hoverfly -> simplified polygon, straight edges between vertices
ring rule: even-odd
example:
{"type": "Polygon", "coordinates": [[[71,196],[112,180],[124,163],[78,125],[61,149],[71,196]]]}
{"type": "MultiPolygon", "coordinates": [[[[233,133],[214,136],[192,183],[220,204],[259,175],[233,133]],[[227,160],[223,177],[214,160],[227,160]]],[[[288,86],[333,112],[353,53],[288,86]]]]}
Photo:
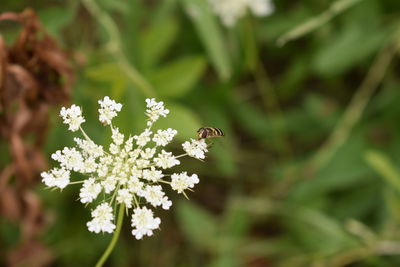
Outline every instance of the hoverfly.
{"type": "Polygon", "coordinates": [[[223,131],[219,128],[211,127],[202,127],[197,131],[198,135],[198,140],[210,138],[215,137],[220,137],[225,135],[223,131]]]}

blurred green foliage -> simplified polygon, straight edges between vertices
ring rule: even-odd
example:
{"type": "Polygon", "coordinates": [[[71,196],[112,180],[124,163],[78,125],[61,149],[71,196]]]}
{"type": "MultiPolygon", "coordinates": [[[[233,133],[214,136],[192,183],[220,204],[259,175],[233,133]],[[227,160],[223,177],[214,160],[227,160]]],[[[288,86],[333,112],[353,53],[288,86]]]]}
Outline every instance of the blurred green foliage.
{"type": "MultiPolygon", "coordinates": [[[[329,1],[325,0],[275,1],[276,11],[272,16],[264,18],[243,17],[233,29],[224,28],[204,0],[135,1],[131,0],[99,1],[1,0],[0,11],[20,11],[27,7],[33,7],[50,33],[85,64],[75,66],[78,77],[72,102],[82,106],[86,118],[85,129],[97,142],[105,142],[109,138],[97,121],[97,100],[107,94],[125,105],[116,123],[124,132],[139,133],[144,125],[144,98],[152,96],[164,101],[171,112],[169,118],[159,121],[159,126],[177,128],[179,142],[194,136],[200,126],[213,126],[223,128],[227,136],[215,141],[206,162],[184,161],[185,168],[200,175],[201,181],[188,200],[175,196],[171,212],[160,212],[161,228],[153,237],[138,241],[131,236],[127,219],[117,246],[109,262],[110,266],[343,266],[400,266],[400,260],[400,84],[398,52],[400,21],[400,0],[329,1]],[[297,35],[279,46],[277,40],[294,30],[297,35]],[[88,8],[88,2],[96,3],[106,19],[88,8]],[[338,3],[348,5],[340,10],[334,9],[338,3]]],[[[111,238],[107,235],[93,235],[84,227],[91,213],[76,200],[78,188],[71,186],[59,193],[51,192],[40,185],[37,189],[53,219],[43,236],[43,242],[53,250],[58,266],[87,266],[95,263],[111,238]]],[[[52,126],[47,147],[48,154],[72,142],[72,138],[54,110],[51,119],[52,126]]],[[[1,247],[12,248],[18,236],[16,226],[9,222],[0,221],[1,247]]],[[[0,30],[10,44],[19,29],[12,24],[1,24],[0,30]]]]}

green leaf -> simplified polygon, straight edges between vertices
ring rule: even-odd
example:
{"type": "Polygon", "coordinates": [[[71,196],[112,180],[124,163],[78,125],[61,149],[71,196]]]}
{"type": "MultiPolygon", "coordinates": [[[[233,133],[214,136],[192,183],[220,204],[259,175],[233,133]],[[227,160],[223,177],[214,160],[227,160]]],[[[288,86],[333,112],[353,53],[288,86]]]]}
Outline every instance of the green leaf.
{"type": "Polygon", "coordinates": [[[177,212],[178,220],[182,230],[191,242],[200,248],[207,249],[211,251],[215,248],[215,244],[217,232],[217,225],[215,220],[210,213],[203,209],[199,206],[187,201],[180,201],[177,206],[177,212]]]}
{"type": "Polygon", "coordinates": [[[216,266],[220,267],[229,266],[241,266],[244,264],[239,264],[240,262],[237,251],[244,240],[248,231],[250,224],[249,215],[248,213],[241,204],[241,201],[233,197],[226,208],[222,225],[221,234],[218,240],[218,252],[217,256],[210,266],[216,266]]]}
{"type": "Polygon", "coordinates": [[[173,62],[168,64],[150,76],[150,80],[156,89],[158,93],[162,96],[175,97],[179,97],[183,95],[192,88],[196,84],[203,74],[206,66],[206,60],[201,56],[187,56],[179,59],[173,62]]]}
{"type": "Polygon", "coordinates": [[[322,254],[328,255],[353,246],[357,243],[344,229],[338,220],[323,213],[317,209],[305,208],[294,206],[284,211],[294,220],[288,220],[288,224],[293,228],[303,245],[317,251],[322,254]],[[321,242],[323,242],[324,246],[320,246],[321,242]]]}
{"type": "Polygon", "coordinates": [[[307,199],[311,200],[317,196],[338,190],[345,190],[353,186],[363,186],[371,182],[370,171],[368,167],[360,155],[364,151],[366,146],[363,134],[359,132],[355,132],[342,147],[340,147],[331,159],[328,164],[327,164],[316,172],[313,179],[309,179],[306,183],[300,183],[291,191],[291,196],[298,201],[307,199]]]}
{"type": "Polygon", "coordinates": [[[259,54],[257,42],[254,30],[254,26],[251,21],[248,17],[244,22],[244,26],[242,23],[240,30],[240,39],[242,48],[244,67],[249,71],[254,71],[257,67],[258,62],[259,58],[259,54]]]}
{"type": "Polygon", "coordinates": [[[214,66],[218,73],[221,80],[227,80],[231,75],[231,68],[226,47],[223,40],[221,32],[214,15],[207,1],[203,0],[181,0],[190,18],[194,24],[198,34],[214,66]]]}
{"type": "Polygon", "coordinates": [[[368,150],[364,155],[365,159],[367,162],[380,176],[382,178],[390,185],[400,192],[400,173],[388,157],[382,153],[378,151],[372,150],[368,150]]]}
{"type": "Polygon", "coordinates": [[[166,107],[170,110],[170,114],[166,118],[162,117],[156,123],[156,127],[163,129],[172,128],[178,130],[177,138],[180,140],[187,140],[190,138],[195,138],[197,129],[199,129],[201,124],[199,119],[196,114],[186,107],[179,104],[174,104],[169,102],[166,107]]]}
{"type": "Polygon", "coordinates": [[[244,237],[248,230],[250,225],[249,214],[241,204],[240,199],[233,197],[229,202],[228,206],[226,207],[226,211],[224,215],[224,223],[223,230],[225,234],[230,235],[233,239],[239,240],[244,237]]]}
{"type": "Polygon", "coordinates": [[[171,18],[162,21],[158,21],[149,27],[142,35],[140,40],[141,56],[144,67],[151,67],[157,64],[165,53],[166,53],[176,39],[176,37],[179,31],[179,25],[175,19],[171,18]]]}
{"type": "Polygon", "coordinates": [[[333,36],[325,46],[317,52],[312,65],[315,71],[326,76],[332,76],[340,74],[366,59],[382,47],[383,43],[386,41],[390,29],[382,29],[378,28],[374,29],[368,29],[363,26],[355,25],[349,25],[343,32],[333,36]]]}

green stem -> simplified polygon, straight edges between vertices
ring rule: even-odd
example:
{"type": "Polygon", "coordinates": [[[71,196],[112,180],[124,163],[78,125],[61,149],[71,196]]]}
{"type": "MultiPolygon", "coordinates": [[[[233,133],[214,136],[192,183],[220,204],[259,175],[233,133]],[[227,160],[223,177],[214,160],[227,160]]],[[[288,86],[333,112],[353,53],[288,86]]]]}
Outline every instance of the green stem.
{"type": "Polygon", "coordinates": [[[278,46],[283,46],[288,42],[299,38],[311,32],[325,24],[331,20],[331,19],[345,11],[347,9],[363,0],[338,0],[333,2],[329,8],[323,12],[316,16],[311,18],[292,29],[287,32],[278,38],[277,43],[278,46]]]}
{"type": "Polygon", "coordinates": [[[381,83],[388,68],[394,57],[400,51],[400,29],[394,33],[391,41],[389,43],[377,56],[374,62],[370,68],[367,75],[358,89],[353,96],[349,104],[328,139],[314,155],[306,166],[306,170],[313,170],[314,173],[324,167],[337,151],[348,139],[356,123],[360,120],[365,109],[370,100],[381,83]]]}
{"type": "Polygon", "coordinates": [[[92,142],[93,142],[83,129],[80,125],[79,130],[80,128],[81,132],[87,141],[92,142]]]}
{"type": "Polygon", "coordinates": [[[112,239],[107,248],[99,260],[96,265],[96,267],[102,267],[105,262],[106,261],[113,250],[120,234],[122,226],[124,214],[124,204],[121,204],[119,209],[118,214],[116,229],[113,235],[112,239]]]}
{"type": "Polygon", "coordinates": [[[85,182],[83,180],[81,181],[70,182],[69,185],[76,184],[80,184],[85,182]]]}
{"type": "Polygon", "coordinates": [[[272,136],[277,146],[278,151],[285,160],[292,158],[293,154],[293,150],[290,144],[287,124],[284,113],[281,107],[277,93],[266,68],[263,64],[259,54],[260,49],[257,44],[256,33],[254,30],[256,28],[252,19],[250,17],[242,33],[243,42],[248,42],[247,46],[249,47],[248,51],[253,51],[252,55],[248,57],[248,61],[253,62],[248,64],[251,68],[252,74],[256,83],[256,87],[258,90],[267,116],[274,117],[277,119],[271,119],[272,127],[272,136]]]}
{"type": "Polygon", "coordinates": [[[180,158],[188,155],[188,153],[184,153],[184,154],[179,155],[174,158],[180,158]]]}

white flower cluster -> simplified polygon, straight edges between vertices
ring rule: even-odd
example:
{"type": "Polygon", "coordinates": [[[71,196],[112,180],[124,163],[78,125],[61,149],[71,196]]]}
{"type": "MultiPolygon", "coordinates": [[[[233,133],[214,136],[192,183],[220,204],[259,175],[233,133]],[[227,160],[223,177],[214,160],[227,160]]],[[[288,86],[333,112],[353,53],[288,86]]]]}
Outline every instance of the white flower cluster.
{"type": "Polygon", "coordinates": [[[82,184],[79,195],[80,201],[85,204],[94,202],[98,203],[91,214],[93,219],[86,223],[89,231],[96,233],[104,232],[112,233],[116,227],[114,220],[114,211],[117,205],[124,205],[127,211],[132,210],[131,215],[132,234],[139,240],[144,236],[151,236],[154,229],[158,228],[161,221],[157,218],[149,207],[169,209],[172,203],[163,190],[162,184],[167,184],[176,192],[185,194],[185,190],[191,189],[200,181],[196,174],[189,175],[185,172],[166,174],[165,170],[180,164],[179,158],[186,155],[199,159],[204,159],[207,146],[204,140],[193,140],[183,143],[183,148],[186,153],[175,157],[171,152],[166,151],[164,147],[169,144],[177,133],[175,129],[158,130],[154,133],[150,130],[154,122],[168,114],[169,110],[164,107],[163,102],[157,102],[153,99],[146,99],[147,106],[146,113],[148,118],[147,127],[141,134],[126,138],[111,122],[121,109],[122,105],[106,97],[99,101],[99,121],[105,125],[110,125],[112,142],[107,150],[93,142],[87,135],[80,126],[84,121],[80,107],[73,105],[69,108],[61,108],[61,115],[71,131],[81,130],[84,139],[74,138],[77,147],[66,147],[52,154],[52,158],[60,164],[60,168],[54,168],[41,174],[43,182],[48,186],[62,189],[71,184],[82,184]],[[72,171],[83,174],[89,178],[82,181],[70,182],[70,176],[72,171]]]}
{"type": "Polygon", "coordinates": [[[146,99],[147,107],[146,114],[149,118],[147,125],[149,126],[157,120],[158,120],[160,116],[166,117],[167,114],[169,114],[169,110],[164,108],[164,105],[162,101],[158,102],[156,102],[154,98],[150,99],[146,99]]]}
{"type": "Polygon", "coordinates": [[[272,14],[274,10],[274,6],[271,0],[209,0],[215,14],[219,16],[225,26],[230,27],[234,26],[237,20],[244,16],[246,14],[247,8],[256,16],[260,17],[265,16],[272,14]]]}
{"type": "Polygon", "coordinates": [[[123,104],[117,103],[113,100],[111,100],[107,95],[103,100],[97,101],[100,105],[99,114],[99,119],[103,124],[107,125],[111,124],[111,121],[117,114],[121,109],[123,104]]]}
{"type": "Polygon", "coordinates": [[[189,156],[194,157],[198,159],[204,159],[205,157],[205,152],[208,152],[207,147],[207,145],[204,139],[198,140],[191,139],[191,142],[187,141],[182,144],[183,148],[188,154],[189,156]]]}
{"type": "Polygon", "coordinates": [[[64,119],[63,120],[64,123],[69,125],[69,130],[73,131],[77,131],[82,123],[86,121],[85,120],[82,115],[81,108],[75,105],[72,105],[71,107],[67,109],[63,106],[60,112],[60,116],[64,119]]]}

